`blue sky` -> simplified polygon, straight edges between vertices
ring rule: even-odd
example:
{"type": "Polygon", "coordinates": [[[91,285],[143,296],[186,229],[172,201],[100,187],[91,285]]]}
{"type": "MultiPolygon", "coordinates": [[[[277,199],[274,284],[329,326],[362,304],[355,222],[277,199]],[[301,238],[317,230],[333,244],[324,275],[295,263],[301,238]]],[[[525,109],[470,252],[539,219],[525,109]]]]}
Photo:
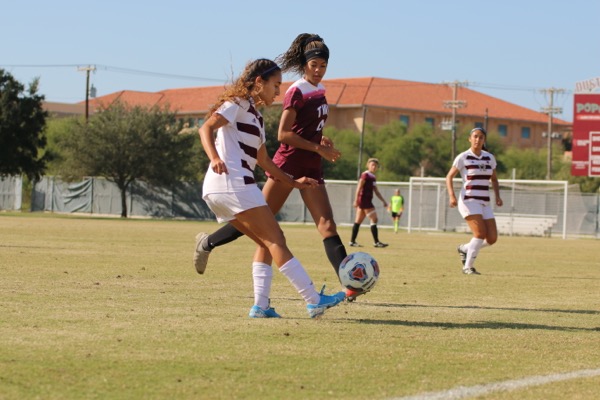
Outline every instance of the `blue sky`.
{"type": "Polygon", "coordinates": [[[537,0],[471,1],[395,0],[290,2],[265,0],[258,2],[231,0],[226,2],[109,0],[89,2],[69,0],[0,0],[0,38],[0,66],[24,84],[37,77],[41,80],[40,91],[50,101],[74,103],[85,99],[85,73],[78,70],[78,66],[96,65],[90,79],[99,96],[122,90],[156,91],[173,88],[220,85],[239,73],[248,60],[260,57],[272,58],[285,51],[296,35],[302,32],[319,33],[331,49],[330,64],[326,78],[379,77],[433,83],[467,80],[470,88],[538,111],[549,104],[541,90],[553,87],[567,91],[554,97],[555,106],[564,108],[557,117],[571,121],[575,82],[600,76],[600,35],[598,29],[599,0],[537,0]]]}

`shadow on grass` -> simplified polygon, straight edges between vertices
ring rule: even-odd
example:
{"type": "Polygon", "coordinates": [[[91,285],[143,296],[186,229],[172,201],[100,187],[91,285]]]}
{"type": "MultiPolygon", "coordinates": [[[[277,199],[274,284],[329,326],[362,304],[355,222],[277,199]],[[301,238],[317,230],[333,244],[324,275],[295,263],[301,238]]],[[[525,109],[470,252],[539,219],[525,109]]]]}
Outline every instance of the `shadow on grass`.
{"type": "MultiPolygon", "coordinates": [[[[445,329],[507,329],[530,330],[570,331],[593,332],[600,332],[600,327],[589,328],[558,326],[512,322],[487,321],[467,323],[439,322],[396,320],[356,319],[355,322],[361,324],[373,324],[436,328],[445,329]]],[[[538,312],[565,313],[584,314],[599,315],[600,311],[594,310],[577,310],[543,309],[510,308],[494,307],[470,306],[450,306],[407,304],[377,303],[360,303],[361,306],[374,307],[409,308],[439,308],[462,309],[495,310],[515,311],[538,312]]]]}
{"type": "MultiPolygon", "coordinates": [[[[505,278],[533,279],[540,280],[540,275],[531,275],[514,273],[508,274],[510,273],[486,273],[486,277],[505,278]]],[[[600,278],[593,277],[571,276],[543,276],[544,279],[553,280],[559,280],[563,281],[566,280],[600,280],[600,278]]]]}
{"type": "Polygon", "coordinates": [[[539,312],[556,313],[579,314],[600,315],[600,310],[577,310],[555,309],[533,309],[523,308],[501,307],[470,306],[461,306],[439,305],[406,304],[380,303],[360,303],[361,306],[389,307],[396,308],[438,308],[461,309],[491,310],[512,311],[539,312]]]}
{"type": "Polygon", "coordinates": [[[413,327],[439,328],[442,329],[506,329],[529,330],[571,331],[576,332],[600,332],[600,327],[590,328],[554,326],[539,324],[534,324],[507,322],[487,321],[472,323],[433,322],[398,320],[379,320],[359,319],[354,322],[362,324],[391,325],[413,327]]]}

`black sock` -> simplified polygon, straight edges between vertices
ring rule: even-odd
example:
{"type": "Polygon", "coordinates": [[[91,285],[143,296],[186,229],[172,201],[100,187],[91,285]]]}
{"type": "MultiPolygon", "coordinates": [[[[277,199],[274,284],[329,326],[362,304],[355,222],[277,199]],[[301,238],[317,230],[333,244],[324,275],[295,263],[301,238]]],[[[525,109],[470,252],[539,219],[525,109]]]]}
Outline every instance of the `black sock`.
{"type": "Polygon", "coordinates": [[[360,224],[354,223],[353,227],[352,228],[352,237],[351,242],[355,242],[355,241],[357,237],[360,226],[360,224]]]}
{"type": "Polygon", "coordinates": [[[339,235],[334,235],[336,236],[329,237],[323,240],[324,245],[326,254],[337,275],[338,273],[340,264],[347,255],[347,253],[339,235]]]}
{"type": "Polygon", "coordinates": [[[376,224],[374,224],[370,226],[371,232],[375,243],[377,243],[379,242],[378,235],[378,229],[376,224]]]}
{"type": "Polygon", "coordinates": [[[231,224],[227,224],[222,227],[208,236],[208,240],[203,243],[204,250],[209,251],[216,247],[218,247],[233,241],[242,236],[244,236],[244,234],[240,232],[231,224]],[[205,248],[206,245],[209,248],[205,248]]]}

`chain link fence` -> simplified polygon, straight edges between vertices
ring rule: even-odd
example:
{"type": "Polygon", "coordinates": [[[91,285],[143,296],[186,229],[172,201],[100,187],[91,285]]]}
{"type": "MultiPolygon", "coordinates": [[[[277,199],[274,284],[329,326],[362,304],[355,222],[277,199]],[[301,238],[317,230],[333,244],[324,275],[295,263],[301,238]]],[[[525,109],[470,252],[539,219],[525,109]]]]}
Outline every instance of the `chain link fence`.
{"type": "MultiPolygon", "coordinates": [[[[579,193],[577,186],[568,186],[565,181],[546,181],[500,180],[501,190],[504,205],[494,209],[500,234],[600,238],[600,194],[579,193]]],[[[75,183],[64,182],[59,177],[44,177],[33,185],[31,196],[31,212],[82,213],[93,215],[121,215],[122,208],[121,193],[115,184],[103,178],[91,177],[75,183]]],[[[397,188],[405,198],[405,210],[398,227],[408,232],[420,231],[459,232],[467,229],[463,219],[455,208],[449,208],[444,178],[413,178],[408,182],[378,182],[378,187],[385,199],[390,199],[397,188]]],[[[135,181],[126,192],[127,215],[134,217],[214,220],[214,216],[201,198],[202,184],[198,182],[181,182],[169,188],[155,187],[143,182],[135,181]]],[[[356,187],[356,181],[328,181],[326,184],[336,223],[341,226],[353,224],[355,212],[353,205],[356,187]]],[[[0,210],[20,210],[22,206],[22,191],[23,183],[21,177],[6,177],[0,179],[0,210]]],[[[278,220],[285,222],[314,223],[298,191],[294,190],[277,216],[278,220]]],[[[392,216],[375,197],[374,202],[379,220],[378,225],[384,229],[393,227],[392,216]]],[[[460,189],[460,180],[455,180],[455,191],[460,189]]]]}

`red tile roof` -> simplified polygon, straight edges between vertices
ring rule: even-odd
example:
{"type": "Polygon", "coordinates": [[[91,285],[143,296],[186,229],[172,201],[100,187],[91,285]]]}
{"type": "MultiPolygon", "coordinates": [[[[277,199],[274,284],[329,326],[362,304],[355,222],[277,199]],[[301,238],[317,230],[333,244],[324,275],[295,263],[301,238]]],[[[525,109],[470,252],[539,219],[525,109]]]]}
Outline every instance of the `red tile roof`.
{"type": "MultiPolygon", "coordinates": [[[[448,114],[452,111],[444,106],[444,101],[452,100],[452,89],[449,85],[371,77],[363,78],[331,79],[322,81],[327,90],[327,98],[330,106],[370,106],[448,114]]],[[[225,87],[217,86],[165,90],[154,93],[131,91],[121,91],[90,100],[90,109],[106,106],[118,99],[134,105],[169,105],[171,109],[183,114],[200,114],[206,112],[225,87]]],[[[464,87],[458,87],[456,99],[466,101],[466,107],[460,110],[460,115],[484,117],[486,111],[491,118],[528,121],[542,123],[547,122],[547,115],[464,87]]],[[[555,118],[554,123],[558,125],[570,125],[569,122],[555,118]]],[[[292,82],[284,82],[281,89],[283,94],[292,82]]]]}

